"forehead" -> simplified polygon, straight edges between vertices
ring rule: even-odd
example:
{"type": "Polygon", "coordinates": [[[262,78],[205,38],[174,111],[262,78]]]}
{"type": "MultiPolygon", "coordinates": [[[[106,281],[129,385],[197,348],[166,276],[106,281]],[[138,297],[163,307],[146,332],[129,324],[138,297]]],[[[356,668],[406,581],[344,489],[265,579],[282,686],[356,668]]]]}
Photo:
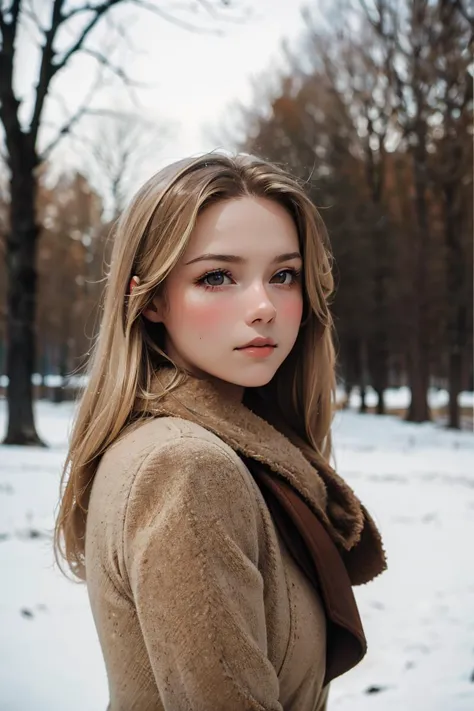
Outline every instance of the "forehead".
{"type": "Polygon", "coordinates": [[[232,254],[243,255],[251,251],[265,251],[271,256],[280,252],[298,249],[298,233],[292,217],[282,205],[269,199],[246,196],[217,203],[206,208],[198,217],[185,255],[185,259],[191,259],[204,252],[232,250],[232,254]]]}

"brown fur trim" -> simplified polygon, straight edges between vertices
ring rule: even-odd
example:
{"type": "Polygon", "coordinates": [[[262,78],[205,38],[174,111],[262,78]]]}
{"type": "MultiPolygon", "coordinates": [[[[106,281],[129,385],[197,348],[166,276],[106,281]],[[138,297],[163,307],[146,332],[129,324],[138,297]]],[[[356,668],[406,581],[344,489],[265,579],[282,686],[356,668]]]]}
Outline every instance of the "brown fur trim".
{"type": "MultiPolygon", "coordinates": [[[[190,377],[175,390],[158,399],[151,408],[156,415],[177,417],[195,422],[215,434],[238,453],[264,463],[277,475],[281,477],[301,495],[324,526],[342,553],[353,584],[365,583],[386,569],[386,560],[380,534],[375,523],[349,486],[331,467],[316,469],[290,440],[238,400],[229,395],[229,391],[217,381],[190,377]]],[[[158,372],[153,391],[160,394],[172,378],[172,370],[164,368],[158,372]]]]}

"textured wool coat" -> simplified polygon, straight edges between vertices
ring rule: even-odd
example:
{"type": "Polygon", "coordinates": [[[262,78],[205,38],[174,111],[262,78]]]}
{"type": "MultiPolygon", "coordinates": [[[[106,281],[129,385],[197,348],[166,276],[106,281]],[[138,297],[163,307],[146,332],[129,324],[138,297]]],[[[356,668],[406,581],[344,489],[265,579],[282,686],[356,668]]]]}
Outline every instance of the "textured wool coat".
{"type": "MultiPolygon", "coordinates": [[[[159,402],[154,417],[129,429],[103,456],[92,486],[86,533],[86,569],[88,593],[106,665],[112,711],[323,711],[326,707],[329,685],[324,685],[326,657],[326,619],[320,595],[296,563],[280,535],[261,492],[243,459],[248,458],[264,463],[285,480],[306,500],[344,555],[354,583],[366,582],[385,569],[385,558],[376,525],[350,489],[336,473],[320,475],[292,442],[212,381],[193,378],[159,402]]],[[[168,382],[169,371],[163,370],[157,377],[157,392],[168,382]]]]}

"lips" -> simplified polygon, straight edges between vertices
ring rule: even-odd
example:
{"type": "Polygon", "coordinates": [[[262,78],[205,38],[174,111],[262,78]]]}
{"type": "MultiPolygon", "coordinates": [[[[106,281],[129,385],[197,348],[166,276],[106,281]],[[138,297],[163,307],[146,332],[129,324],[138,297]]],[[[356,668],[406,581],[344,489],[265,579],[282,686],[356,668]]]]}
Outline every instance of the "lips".
{"type": "Polygon", "coordinates": [[[275,348],[276,346],[275,342],[271,339],[259,337],[244,345],[236,349],[241,350],[247,348],[260,348],[271,347],[275,348]]]}

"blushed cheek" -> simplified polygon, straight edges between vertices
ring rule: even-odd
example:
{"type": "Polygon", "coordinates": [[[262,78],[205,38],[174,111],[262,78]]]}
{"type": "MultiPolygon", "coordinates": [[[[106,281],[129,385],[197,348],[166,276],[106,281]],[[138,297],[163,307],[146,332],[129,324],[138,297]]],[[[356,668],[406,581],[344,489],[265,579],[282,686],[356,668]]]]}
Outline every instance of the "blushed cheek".
{"type": "Polygon", "coordinates": [[[229,321],[229,309],[225,307],[224,303],[218,303],[218,299],[211,303],[200,302],[196,300],[190,300],[185,306],[185,310],[184,319],[192,330],[204,333],[217,330],[224,327],[229,321]]]}
{"type": "Polygon", "coordinates": [[[282,321],[292,325],[299,325],[302,319],[303,307],[303,302],[302,298],[293,298],[284,301],[280,306],[279,310],[279,314],[282,321]]]}

